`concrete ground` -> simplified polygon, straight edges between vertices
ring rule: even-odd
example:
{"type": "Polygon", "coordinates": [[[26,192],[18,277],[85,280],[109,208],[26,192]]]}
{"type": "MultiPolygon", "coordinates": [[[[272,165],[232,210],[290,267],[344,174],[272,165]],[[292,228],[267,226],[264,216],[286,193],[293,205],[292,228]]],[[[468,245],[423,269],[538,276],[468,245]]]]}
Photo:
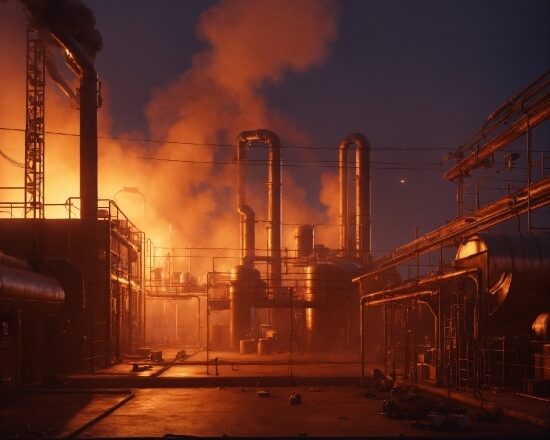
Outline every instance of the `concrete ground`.
{"type": "MultiPolygon", "coordinates": [[[[415,420],[402,416],[391,418],[381,414],[383,401],[390,398],[389,394],[359,386],[360,367],[355,359],[328,356],[322,359],[294,356],[291,380],[289,373],[288,354],[276,354],[261,357],[218,352],[210,354],[209,359],[219,357],[218,376],[215,375],[215,365],[211,364],[207,376],[204,351],[182,359],[176,359],[176,349],[164,349],[164,362],[151,364],[152,368],[134,372],[131,364],[146,365],[149,361],[132,359],[95,372],[73,375],[58,389],[30,388],[0,402],[0,438],[46,437],[50,438],[163,437],[169,434],[183,436],[242,436],[411,437],[476,438],[529,437],[543,438],[547,432],[539,426],[513,418],[501,417],[491,422],[476,421],[477,415],[487,412],[474,405],[467,409],[468,419],[474,421],[470,428],[434,429],[426,418],[415,420]],[[297,393],[301,395],[302,403],[290,405],[289,396],[297,393]]],[[[519,404],[522,409],[539,417],[550,416],[550,402],[524,398],[519,404]]],[[[443,396],[434,396],[419,390],[411,403],[429,401],[432,406],[449,400],[443,396]]],[[[514,399],[506,404],[511,407],[519,401],[514,399]]],[[[493,403],[492,410],[500,408],[493,403]]],[[[466,408],[463,401],[459,406],[466,408]]]]}
{"type": "Polygon", "coordinates": [[[407,436],[420,437],[521,437],[530,436],[543,438],[541,430],[531,425],[505,418],[495,423],[477,423],[469,429],[441,430],[414,427],[411,420],[392,419],[380,414],[383,395],[367,398],[359,387],[349,387],[243,388],[140,389],[135,391],[135,396],[110,414],[85,429],[79,429],[103,412],[122,400],[126,394],[82,393],[32,394],[19,398],[17,402],[1,409],[3,437],[17,437],[26,438],[30,436],[65,437],[73,433],[80,438],[129,437],[162,437],[168,434],[184,436],[274,436],[387,437],[407,436]],[[288,404],[291,393],[301,393],[302,403],[294,406],[288,404]],[[258,396],[258,391],[268,392],[267,396],[258,396]]]}

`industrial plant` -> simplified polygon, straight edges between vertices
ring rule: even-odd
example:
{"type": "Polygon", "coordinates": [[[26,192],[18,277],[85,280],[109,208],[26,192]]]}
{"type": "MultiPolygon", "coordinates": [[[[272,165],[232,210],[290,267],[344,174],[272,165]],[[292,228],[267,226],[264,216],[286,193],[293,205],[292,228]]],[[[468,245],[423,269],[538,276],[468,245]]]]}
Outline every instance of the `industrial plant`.
{"type": "MultiPolygon", "coordinates": [[[[29,396],[58,396],[72,393],[105,394],[121,398],[87,419],[76,410],[79,422],[44,436],[149,436],[129,431],[94,430],[136,401],[136,390],[208,388],[221,393],[227,388],[253,392],[257,400],[283,392],[287,407],[306,407],[308,396],[338,387],[373,397],[381,419],[405,413],[405,403],[424,395],[456,402],[488,417],[497,415],[533,426],[534,435],[544,435],[550,427],[550,294],[549,150],[534,149],[533,134],[548,127],[550,112],[550,71],[501,99],[505,103],[479,122],[481,128],[445,158],[445,180],[456,185],[456,214],[447,222],[383,254],[373,251],[372,238],[377,232],[371,216],[373,150],[368,133],[344,133],[331,152],[337,167],[338,224],[331,231],[338,246],[330,247],[319,240],[316,220],[292,225],[293,246],[284,243],[283,226],[289,226],[284,210],[286,133],[262,127],[242,127],[230,148],[234,156],[230,198],[234,217],[226,229],[239,247],[228,249],[160,241],[147,229],[145,197],[137,187],[125,187],[118,192],[138,195],[144,218],[131,218],[117,198],[99,198],[98,114],[103,98],[93,51],[85,37],[49,18],[38,1],[21,0],[19,6],[27,13],[26,82],[23,164],[2,152],[1,167],[20,166],[25,178],[0,189],[0,346],[1,438],[30,435],[15,421],[24,419],[38,431],[40,417],[30,405],[26,417],[12,408],[29,396]],[[46,90],[58,83],[79,113],[79,193],[65,200],[46,201],[46,90]],[[64,52],[65,61],[78,83],[76,91],[59,78],[47,58],[50,51],[64,52]],[[251,175],[261,168],[265,176],[265,191],[251,175]],[[505,175],[513,184],[497,186],[492,179],[505,175]],[[501,403],[500,396],[510,396],[510,403],[501,403]]],[[[436,413],[432,406],[420,423],[437,430],[446,422],[457,430],[470,425],[458,410],[436,413]]]]}

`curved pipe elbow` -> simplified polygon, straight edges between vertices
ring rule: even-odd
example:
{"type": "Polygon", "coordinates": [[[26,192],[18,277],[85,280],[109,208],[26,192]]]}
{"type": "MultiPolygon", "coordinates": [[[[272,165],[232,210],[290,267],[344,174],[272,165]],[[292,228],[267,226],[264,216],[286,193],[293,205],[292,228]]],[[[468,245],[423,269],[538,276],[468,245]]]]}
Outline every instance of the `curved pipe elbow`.
{"type": "Polygon", "coordinates": [[[265,129],[259,129],[255,130],[251,130],[243,131],[237,136],[237,144],[256,141],[266,143],[270,146],[280,148],[280,140],[278,136],[273,132],[269,130],[265,129]]]}
{"type": "Polygon", "coordinates": [[[347,136],[343,139],[341,141],[338,148],[341,149],[348,149],[350,145],[355,145],[357,149],[370,149],[370,144],[367,138],[363,135],[359,133],[352,133],[347,136]]]}
{"type": "Polygon", "coordinates": [[[255,219],[255,213],[253,209],[248,205],[242,205],[238,207],[238,212],[245,217],[245,220],[250,221],[254,221],[255,219]]]}

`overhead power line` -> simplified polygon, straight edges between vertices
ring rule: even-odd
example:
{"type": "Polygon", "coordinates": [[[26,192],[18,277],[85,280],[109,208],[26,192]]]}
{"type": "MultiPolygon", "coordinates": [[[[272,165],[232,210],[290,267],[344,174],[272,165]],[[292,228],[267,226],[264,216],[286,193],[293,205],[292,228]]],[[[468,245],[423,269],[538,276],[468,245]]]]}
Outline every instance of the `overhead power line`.
{"type": "Polygon", "coordinates": [[[25,168],[25,164],[16,160],[2,151],[1,149],[0,152],[0,156],[1,156],[7,161],[11,164],[19,168],[25,168]]]}
{"type": "MultiPolygon", "coordinates": [[[[238,161],[202,161],[181,159],[165,158],[142,156],[135,156],[140,159],[155,161],[179,163],[196,164],[225,165],[236,165],[238,161]]],[[[409,166],[405,163],[402,163],[403,166],[374,166],[371,168],[378,170],[402,170],[425,171],[434,171],[441,172],[442,168],[434,168],[409,166]]],[[[292,164],[282,163],[281,167],[288,168],[338,168],[338,164],[336,162],[331,165],[323,164],[319,165],[313,164],[309,164],[309,161],[302,161],[304,164],[292,164]]],[[[247,165],[256,166],[265,166],[269,163],[266,161],[259,161],[257,162],[247,163],[247,165]]],[[[377,163],[380,165],[385,165],[385,163],[377,163]]],[[[353,168],[353,166],[349,166],[346,168],[353,168]]]]}
{"type": "MultiPolygon", "coordinates": [[[[134,142],[139,143],[171,144],[178,145],[202,147],[218,147],[235,148],[235,144],[220,143],[214,142],[197,142],[182,140],[164,140],[148,138],[142,138],[118,136],[100,136],[97,137],[99,139],[134,142]]],[[[455,149],[455,147],[414,146],[412,145],[404,145],[400,146],[383,146],[371,147],[372,150],[381,151],[450,151],[455,149]]],[[[281,148],[288,149],[323,150],[333,151],[337,149],[337,145],[329,146],[307,145],[299,145],[281,145],[281,148]]],[[[44,133],[51,135],[74,137],[80,137],[78,133],[73,133],[50,131],[44,133]]],[[[0,130],[9,131],[24,132],[26,129],[20,128],[0,127],[0,130]]]]}

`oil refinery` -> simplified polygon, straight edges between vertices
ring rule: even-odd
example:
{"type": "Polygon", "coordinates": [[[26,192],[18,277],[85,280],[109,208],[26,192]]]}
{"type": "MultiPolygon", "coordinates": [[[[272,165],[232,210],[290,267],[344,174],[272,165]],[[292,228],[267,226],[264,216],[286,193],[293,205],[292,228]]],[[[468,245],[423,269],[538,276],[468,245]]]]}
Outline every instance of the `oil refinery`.
{"type": "MultiPolygon", "coordinates": [[[[183,160],[167,159],[170,145],[148,150],[146,137],[131,135],[111,136],[99,126],[107,124],[100,114],[111,92],[103,86],[96,58],[102,42],[89,18],[69,25],[62,13],[37,0],[7,1],[17,16],[13,29],[26,37],[25,46],[19,45],[25,91],[12,106],[24,106],[24,120],[0,123],[0,252],[0,438],[220,436],[488,437],[523,436],[542,438],[550,431],[550,183],[549,171],[550,70],[498,98],[504,103],[476,122],[480,129],[446,154],[441,163],[441,184],[454,185],[453,217],[384,251],[374,246],[384,219],[373,221],[381,154],[368,132],[341,132],[340,142],[325,149],[335,172],[331,174],[332,225],[300,198],[299,180],[290,176],[287,169],[297,164],[296,127],[275,121],[272,126],[241,126],[233,132],[217,123],[218,113],[203,122],[210,133],[223,132],[232,142],[215,144],[226,156],[206,155],[208,138],[181,137],[191,152],[183,160]],[[71,194],[61,200],[48,197],[50,163],[59,162],[77,185],[57,184],[56,194],[71,194]],[[156,161],[195,168],[201,171],[157,172],[150,164],[156,161]],[[48,148],[60,138],[76,143],[78,154],[60,148],[52,160],[48,148]],[[66,118],[77,122],[76,128],[48,129],[45,120],[66,118]],[[111,162],[109,190],[101,190],[105,176],[100,169],[111,162]],[[141,178],[120,187],[117,173],[141,178]],[[46,97],[56,86],[63,91],[52,105],[46,97]],[[167,224],[163,215],[172,210],[180,223],[167,224]],[[198,200],[219,190],[204,209],[198,200]],[[184,190],[190,196],[182,211],[179,197],[184,190]],[[142,142],[136,154],[123,142],[142,142]],[[64,74],[54,64],[64,61],[64,74]]],[[[55,1],[55,6],[86,15],[91,11],[78,0],[55,1]]],[[[442,209],[426,186],[419,212],[442,209]]],[[[215,9],[202,20],[202,33],[209,36],[208,19],[228,17],[215,9]]],[[[210,99],[202,84],[189,74],[204,106],[210,99]]],[[[161,133],[181,133],[161,126],[174,116],[154,119],[161,133]]],[[[162,96],[170,109],[176,85],[162,96]]],[[[212,62],[196,56],[195,72],[212,62]]],[[[413,231],[409,213],[402,212],[400,221],[413,231]]],[[[241,98],[252,114],[265,111],[241,98]]],[[[315,145],[303,150],[320,163],[315,145]]],[[[388,195],[386,209],[399,210],[388,195]]],[[[215,7],[241,6],[236,0],[215,7]]]]}

